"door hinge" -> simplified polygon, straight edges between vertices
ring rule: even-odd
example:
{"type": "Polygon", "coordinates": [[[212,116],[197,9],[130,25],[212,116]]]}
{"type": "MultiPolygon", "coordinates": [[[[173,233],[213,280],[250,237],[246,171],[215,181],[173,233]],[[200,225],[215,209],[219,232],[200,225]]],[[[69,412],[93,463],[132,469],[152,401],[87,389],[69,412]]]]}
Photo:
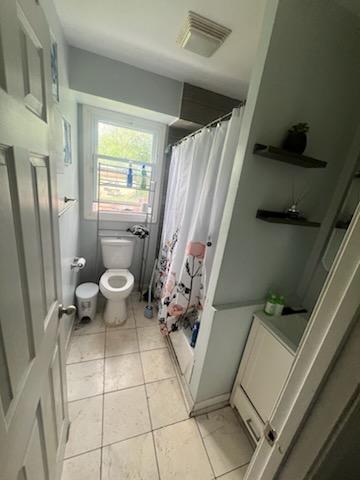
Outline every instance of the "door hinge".
{"type": "Polygon", "coordinates": [[[268,422],[265,424],[264,433],[265,438],[270,446],[273,446],[277,437],[277,433],[273,428],[269,422],[268,422]]]}
{"type": "Polygon", "coordinates": [[[69,422],[67,426],[66,438],[66,442],[64,443],[67,443],[69,439],[70,432],[71,422],[69,422]]]}

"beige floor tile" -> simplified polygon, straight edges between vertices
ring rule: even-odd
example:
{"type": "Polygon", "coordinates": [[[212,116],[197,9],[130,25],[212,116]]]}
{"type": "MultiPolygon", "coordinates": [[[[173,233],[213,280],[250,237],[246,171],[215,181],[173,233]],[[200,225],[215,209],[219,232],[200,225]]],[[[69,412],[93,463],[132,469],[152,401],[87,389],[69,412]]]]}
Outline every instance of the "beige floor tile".
{"type": "Polygon", "coordinates": [[[153,442],[151,432],[143,435],[104,447],[103,451],[102,480],[119,480],[123,479],[142,480],[158,480],[158,474],[153,442]]]}
{"type": "Polygon", "coordinates": [[[104,357],[105,335],[104,333],[97,333],[99,334],[81,335],[77,336],[73,336],[70,342],[70,346],[67,361],[68,364],[73,363],[97,359],[104,357]]]}
{"type": "Polygon", "coordinates": [[[151,350],[143,352],[141,352],[141,357],[143,365],[145,380],[145,382],[151,382],[175,376],[175,371],[168,351],[165,347],[164,349],[151,350]]]}
{"type": "Polygon", "coordinates": [[[139,345],[140,351],[143,351],[155,349],[162,348],[166,347],[165,339],[161,333],[158,325],[154,327],[143,327],[137,329],[138,335],[139,345]]]}
{"type": "Polygon", "coordinates": [[[249,462],[253,452],[253,448],[230,406],[222,409],[197,417],[197,421],[212,465],[217,477],[249,462]]]}
{"type": "Polygon", "coordinates": [[[104,360],[95,360],[68,365],[66,366],[67,376],[68,396],[68,400],[72,401],[104,393],[103,392],[104,360]]]}
{"type": "Polygon", "coordinates": [[[139,350],[137,338],[136,329],[107,329],[106,334],[106,346],[105,355],[106,357],[123,354],[138,352],[139,350]]]}
{"type": "Polygon", "coordinates": [[[105,365],[105,392],[108,392],[125,388],[132,387],[143,384],[144,382],[140,357],[140,353],[135,353],[131,354],[128,354],[106,358],[105,365]]]}
{"type": "Polygon", "coordinates": [[[97,333],[100,333],[105,331],[105,324],[103,320],[102,315],[101,313],[97,313],[95,318],[94,320],[87,324],[82,324],[78,325],[78,328],[74,329],[73,334],[74,336],[81,335],[97,333]]]}
{"type": "Polygon", "coordinates": [[[153,318],[150,319],[144,316],[144,309],[147,305],[146,302],[138,302],[136,298],[133,301],[133,308],[135,319],[136,326],[140,328],[143,327],[158,326],[157,312],[154,309],[153,318]]]}
{"type": "Polygon", "coordinates": [[[161,479],[168,480],[209,480],[214,478],[203,444],[194,419],[187,419],[189,420],[165,427],[154,431],[155,446],[159,465],[161,479]]]}
{"type": "Polygon", "coordinates": [[[151,428],[146,396],[144,385],[132,388],[105,394],[104,405],[103,445],[126,439],[140,434],[149,432],[151,428]]]}
{"type": "Polygon", "coordinates": [[[154,429],[168,425],[188,418],[188,416],[183,398],[176,377],[147,384],[146,387],[152,425],[154,429]]]}
{"type": "Polygon", "coordinates": [[[63,471],[62,475],[61,480],[100,480],[100,472],[101,454],[101,450],[99,449],[65,460],[63,466],[63,471]]]}
{"type": "Polygon", "coordinates": [[[219,477],[216,477],[220,480],[243,480],[244,477],[247,469],[247,465],[243,466],[245,467],[241,467],[237,469],[219,477]]]}
{"type": "Polygon", "coordinates": [[[101,445],[102,419],[102,408],[103,398],[101,395],[94,397],[88,398],[69,403],[69,416],[71,424],[70,431],[69,440],[66,445],[65,458],[99,448],[101,445]]]}

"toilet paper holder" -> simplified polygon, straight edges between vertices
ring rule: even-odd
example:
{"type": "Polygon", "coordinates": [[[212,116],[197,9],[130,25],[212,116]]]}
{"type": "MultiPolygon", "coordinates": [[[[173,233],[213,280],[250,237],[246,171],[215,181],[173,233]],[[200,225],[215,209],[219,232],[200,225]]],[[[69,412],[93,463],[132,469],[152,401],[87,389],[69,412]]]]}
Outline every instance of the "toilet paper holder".
{"type": "Polygon", "coordinates": [[[71,270],[74,270],[78,271],[84,268],[86,263],[86,259],[82,257],[74,257],[74,259],[70,266],[71,270]]]}

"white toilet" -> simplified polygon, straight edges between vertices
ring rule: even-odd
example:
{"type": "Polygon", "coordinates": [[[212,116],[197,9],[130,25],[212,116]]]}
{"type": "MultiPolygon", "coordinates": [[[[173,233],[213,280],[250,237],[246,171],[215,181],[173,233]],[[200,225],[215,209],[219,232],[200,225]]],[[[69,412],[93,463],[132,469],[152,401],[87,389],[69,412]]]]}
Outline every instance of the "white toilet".
{"type": "Polygon", "coordinates": [[[134,278],[128,269],[131,265],[134,247],[134,243],[132,239],[124,238],[108,238],[101,238],[101,242],[103,261],[104,265],[107,269],[100,279],[100,290],[106,299],[104,318],[105,323],[109,325],[115,325],[124,323],[127,319],[127,313],[126,300],[132,291],[134,284],[134,278]]]}

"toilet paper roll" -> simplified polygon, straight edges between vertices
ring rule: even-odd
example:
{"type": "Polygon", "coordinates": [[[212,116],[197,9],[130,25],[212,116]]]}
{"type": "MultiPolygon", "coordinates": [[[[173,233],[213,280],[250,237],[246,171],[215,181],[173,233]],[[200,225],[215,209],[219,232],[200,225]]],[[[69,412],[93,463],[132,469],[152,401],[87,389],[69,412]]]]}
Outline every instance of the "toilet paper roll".
{"type": "Polygon", "coordinates": [[[81,269],[85,267],[86,263],[86,259],[82,257],[78,258],[78,260],[77,265],[79,269],[81,269]]]}
{"type": "Polygon", "coordinates": [[[83,257],[75,257],[73,262],[71,265],[71,269],[78,271],[84,268],[86,264],[86,259],[83,257]]]}

